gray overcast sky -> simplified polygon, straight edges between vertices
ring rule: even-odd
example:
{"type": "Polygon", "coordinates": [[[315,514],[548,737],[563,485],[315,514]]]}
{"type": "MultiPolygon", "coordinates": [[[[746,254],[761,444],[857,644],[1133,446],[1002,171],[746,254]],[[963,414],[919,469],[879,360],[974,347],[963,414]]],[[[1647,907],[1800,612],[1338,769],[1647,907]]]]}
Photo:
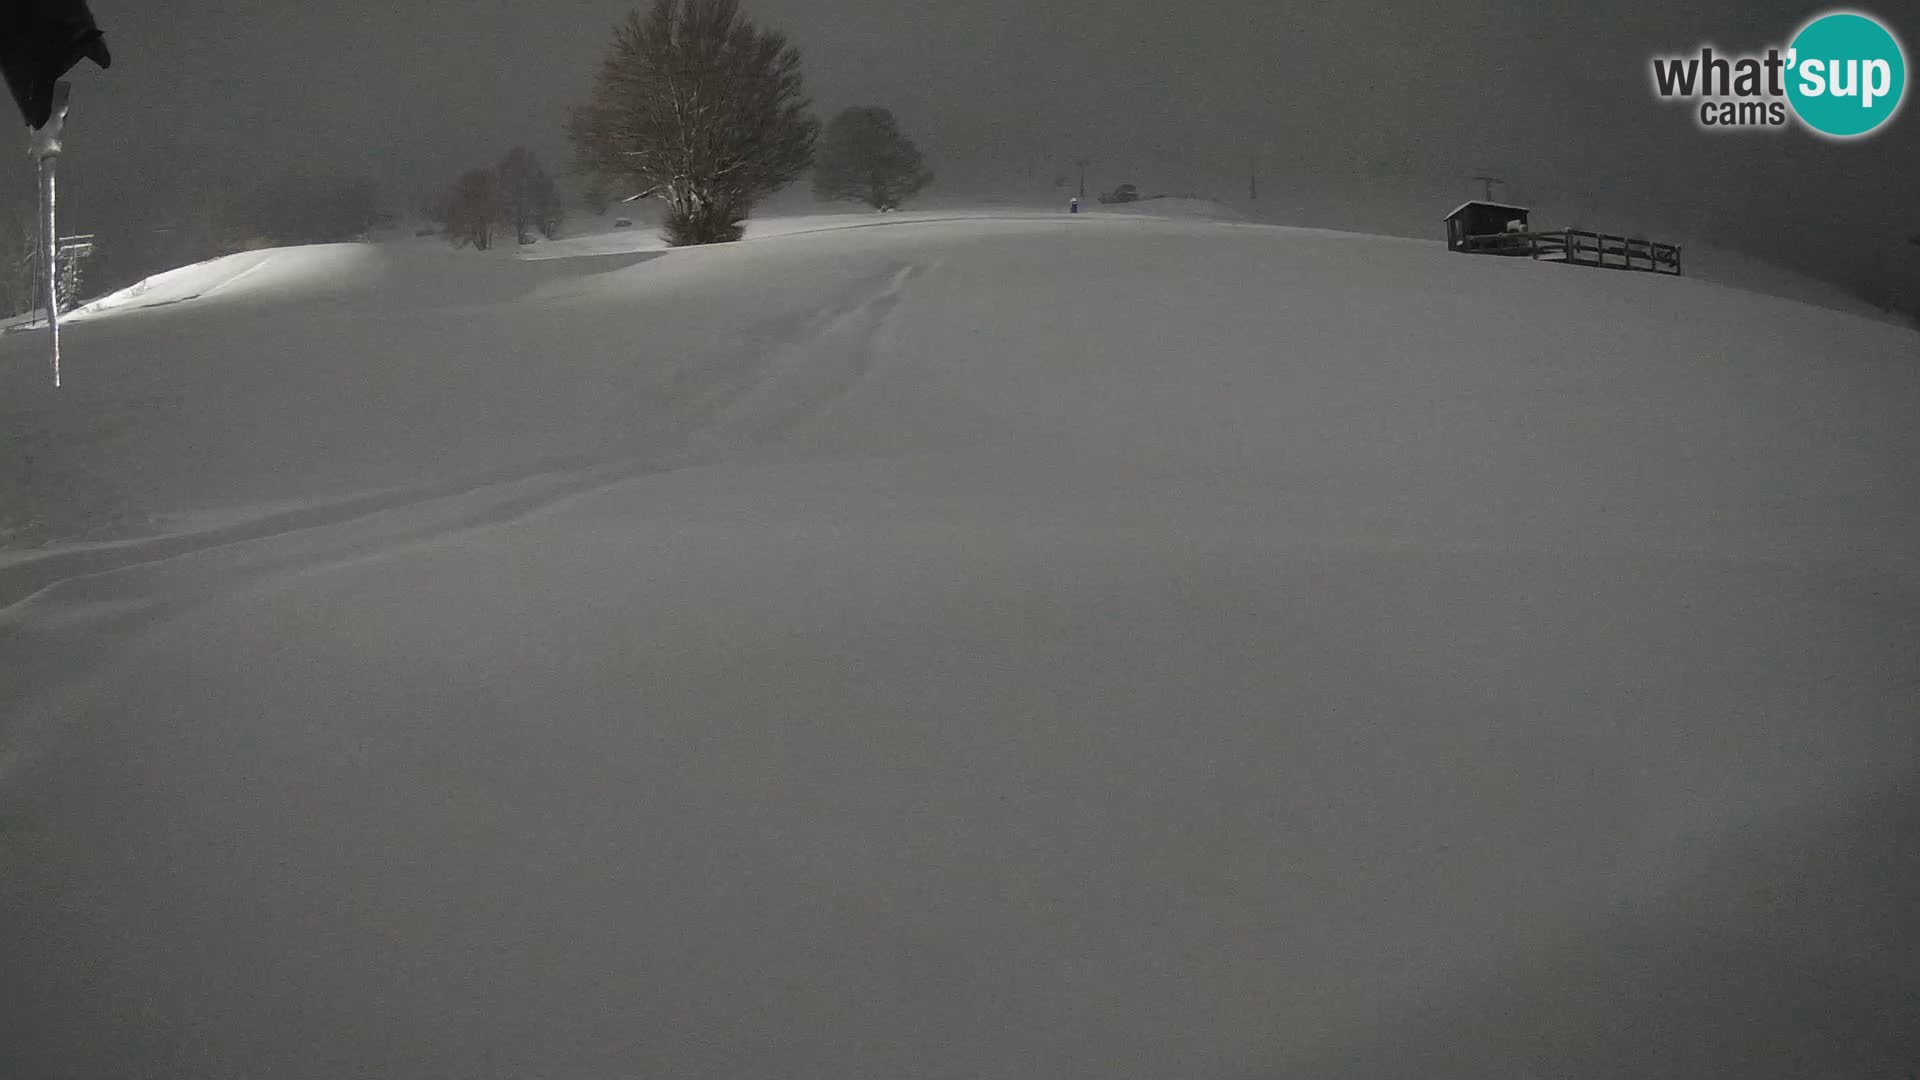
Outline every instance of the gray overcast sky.
{"type": "MultiPolygon", "coordinates": [[[[1271,163],[1273,197],[1366,177],[1436,202],[1469,192],[1464,177],[1487,165],[1514,177],[1514,196],[1620,216],[1628,211],[1764,251],[1799,251],[1832,228],[1854,237],[1898,238],[1920,228],[1913,177],[1920,160],[1920,114],[1909,108],[1892,129],[1860,144],[1830,145],[1798,131],[1714,135],[1696,130],[1681,107],[1655,103],[1648,90],[1647,57],[1712,43],[1733,51],[1780,43],[1821,6],[1807,2],[1681,0],[1436,2],[1216,0],[746,0],[750,15],[787,33],[805,52],[810,88],[823,111],[854,103],[889,104],[920,139],[944,179],[983,188],[1025,160],[1097,152],[1113,173],[1155,161],[1220,186],[1257,150],[1271,163]]],[[[112,71],[80,73],[70,163],[83,210],[104,218],[189,192],[244,190],[253,180],[290,169],[374,176],[400,202],[522,141],[565,163],[564,110],[581,98],[627,0],[384,0],[93,0],[117,60],[112,71]]],[[[1910,40],[1920,32],[1920,3],[1866,4],[1910,40]]],[[[1852,256],[1809,257],[1831,273],[1852,256]]]]}

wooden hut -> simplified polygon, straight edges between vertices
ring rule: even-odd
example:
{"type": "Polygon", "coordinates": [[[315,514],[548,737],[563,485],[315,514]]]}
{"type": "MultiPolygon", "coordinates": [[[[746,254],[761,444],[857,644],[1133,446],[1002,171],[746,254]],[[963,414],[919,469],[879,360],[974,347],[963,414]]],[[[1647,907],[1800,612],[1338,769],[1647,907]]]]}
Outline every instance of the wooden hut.
{"type": "Polygon", "coordinates": [[[1474,199],[1462,204],[1445,217],[1449,250],[1456,251],[1468,250],[1468,237],[1529,232],[1530,208],[1474,199]]]}

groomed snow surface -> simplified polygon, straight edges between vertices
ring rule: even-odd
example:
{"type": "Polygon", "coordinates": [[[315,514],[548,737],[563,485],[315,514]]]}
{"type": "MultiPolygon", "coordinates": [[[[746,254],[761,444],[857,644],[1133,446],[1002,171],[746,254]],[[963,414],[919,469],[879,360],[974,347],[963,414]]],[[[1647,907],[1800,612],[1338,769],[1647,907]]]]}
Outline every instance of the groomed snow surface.
{"type": "Polygon", "coordinates": [[[662,253],[604,239],[538,262],[397,245],[262,252],[184,272],[73,321],[64,391],[48,388],[35,333],[0,340],[0,400],[16,520],[73,543],[0,558],[0,1074],[8,1077],[1361,1078],[1903,1076],[1920,1057],[1920,335],[1850,315],[1706,283],[1447,254],[1435,244],[1146,214],[978,214],[764,226],[743,245],[662,253]]]}

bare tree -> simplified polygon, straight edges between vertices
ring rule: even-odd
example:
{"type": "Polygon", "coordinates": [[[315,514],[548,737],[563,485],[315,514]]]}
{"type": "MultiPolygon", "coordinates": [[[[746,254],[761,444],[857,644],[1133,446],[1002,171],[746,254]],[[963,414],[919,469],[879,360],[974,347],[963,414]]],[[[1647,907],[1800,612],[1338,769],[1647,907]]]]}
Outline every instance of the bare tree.
{"type": "Polygon", "coordinates": [[[819,145],[814,183],[815,196],[823,200],[861,201],[881,212],[894,209],[932,183],[933,174],[924,168],[922,156],[912,141],[900,132],[891,110],[875,107],[855,107],[844,110],[827,126],[819,145]]]}
{"type": "Polygon", "coordinates": [[[524,245],[533,242],[535,229],[549,239],[556,238],[564,213],[556,184],[542,167],[536,154],[524,147],[513,147],[496,168],[499,199],[504,224],[511,228],[517,243],[524,245]]]}
{"type": "Polygon", "coordinates": [[[497,173],[493,170],[477,169],[463,174],[441,200],[435,216],[441,222],[446,238],[455,248],[471,246],[479,250],[488,250],[493,246],[494,225],[505,217],[497,173]]]}
{"type": "Polygon", "coordinates": [[[657,0],[647,15],[635,12],[616,30],[612,49],[598,72],[589,103],[573,112],[569,127],[583,172],[660,196],[667,205],[667,241],[676,245],[728,242],[741,237],[741,224],[757,200],[795,180],[810,164],[819,126],[807,113],[798,53],[780,33],[761,29],[740,14],[738,0],[657,0]]]}

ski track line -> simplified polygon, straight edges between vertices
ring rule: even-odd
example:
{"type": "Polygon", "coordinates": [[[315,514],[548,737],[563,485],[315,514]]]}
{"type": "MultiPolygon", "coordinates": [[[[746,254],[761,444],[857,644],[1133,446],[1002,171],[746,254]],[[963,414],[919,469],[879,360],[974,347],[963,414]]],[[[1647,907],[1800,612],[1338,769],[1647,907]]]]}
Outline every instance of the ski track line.
{"type": "MultiPolygon", "coordinates": [[[[718,424],[649,452],[609,462],[582,456],[548,460],[522,469],[367,496],[269,516],[221,528],[107,547],[60,553],[0,568],[0,646],[58,646],[80,622],[90,637],[123,635],[191,610],[217,596],[277,574],[333,566],[480,529],[509,524],[577,498],[634,480],[712,464],[731,446],[781,438],[832,406],[872,367],[876,337],[907,285],[927,268],[907,263],[886,274],[884,284],[818,310],[804,320],[806,344],[777,347],[760,366],[765,377],[715,389],[735,391],[707,420],[718,424]],[[117,585],[128,576],[227,549],[309,534],[399,511],[420,510],[491,492],[500,497],[444,518],[377,532],[343,542],[230,562],[223,573],[186,577],[151,597],[129,599],[117,585]],[[724,417],[796,371],[807,393],[743,429],[724,417]],[[850,334],[854,339],[845,358],[820,377],[821,358],[850,334]],[[500,490],[529,485],[536,490],[510,493],[500,490]]],[[[0,686],[0,703],[18,696],[19,688],[0,686]]]]}
{"type": "Polygon", "coordinates": [[[870,372],[877,359],[878,338],[909,283],[927,270],[925,264],[903,264],[884,275],[884,284],[854,300],[822,309],[809,322],[805,342],[777,347],[765,362],[763,379],[737,396],[723,411],[721,421],[707,436],[721,445],[736,439],[762,446],[781,441],[832,409],[870,372]]]}
{"type": "MultiPolygon", "coordinates": [[[[326,528],[377,516],[382,509],[322,524],[259,535],[56,581],[0,612],[0,739],[0,767],[8,756],[36,756],[57,723],[58,708],[26,709],[28,702],[54,702],[82,687],[132,637],[219,599],[280,576],[305,574],[386,556],[467,533],[509,525],[587,495],[633,481],[702,466],[704,461],[646,459],[590,467],[575,473],[546,473],[492,487],[552,480],[552,484],[455,511],[445,517],[330,541],[323,536],[326,528]],[[128,580],[176,566],[180,571],[147,590],[128,590],[128,580]],[[250,548],[257,541],[289,540],[303,535],[317,542],[280,550],[269,544],[250,548]],[[228,558],[192,565],[200,556],[240,551],[228,558]]],[[[489,489],[483,485],[452,496],[387,507],[394,511],[416,509],[489,489]]]]}
{"type": "MultiPolygon", "coordinates": [[[[344,499],[191,533],[165,535],[99,547],[62,551],[0,567],[0,625],[23,605],[64,584],[176,559],[228,546],[330,527],[372,516],[540,479],[614,474],[611,479],[593,482],[589,488],[631,477],[708,462],[759,429],[738,426],[737,413],[751,413],[750,401],[781,379],[780,369],[801,363],[840,328],[872,312],[881,318],[897,302],[899,290],[922,268],[908,264],[890,272],[886,284],[872,293],[858,284],[838,301],[804,316],[798,328],[805,345],[775,344],[782,320],[777,321],[770,340],[761,343],[764,358],[749,373],[717,374],[707,387],[688,386],[694,408],[693,429],[680,428],[677,435],[634,455],[610,460],[584,455],[545,459],[523,467],[344,499]]],[[[858,372],[835,384],[849,385],[858,372]]]]}

